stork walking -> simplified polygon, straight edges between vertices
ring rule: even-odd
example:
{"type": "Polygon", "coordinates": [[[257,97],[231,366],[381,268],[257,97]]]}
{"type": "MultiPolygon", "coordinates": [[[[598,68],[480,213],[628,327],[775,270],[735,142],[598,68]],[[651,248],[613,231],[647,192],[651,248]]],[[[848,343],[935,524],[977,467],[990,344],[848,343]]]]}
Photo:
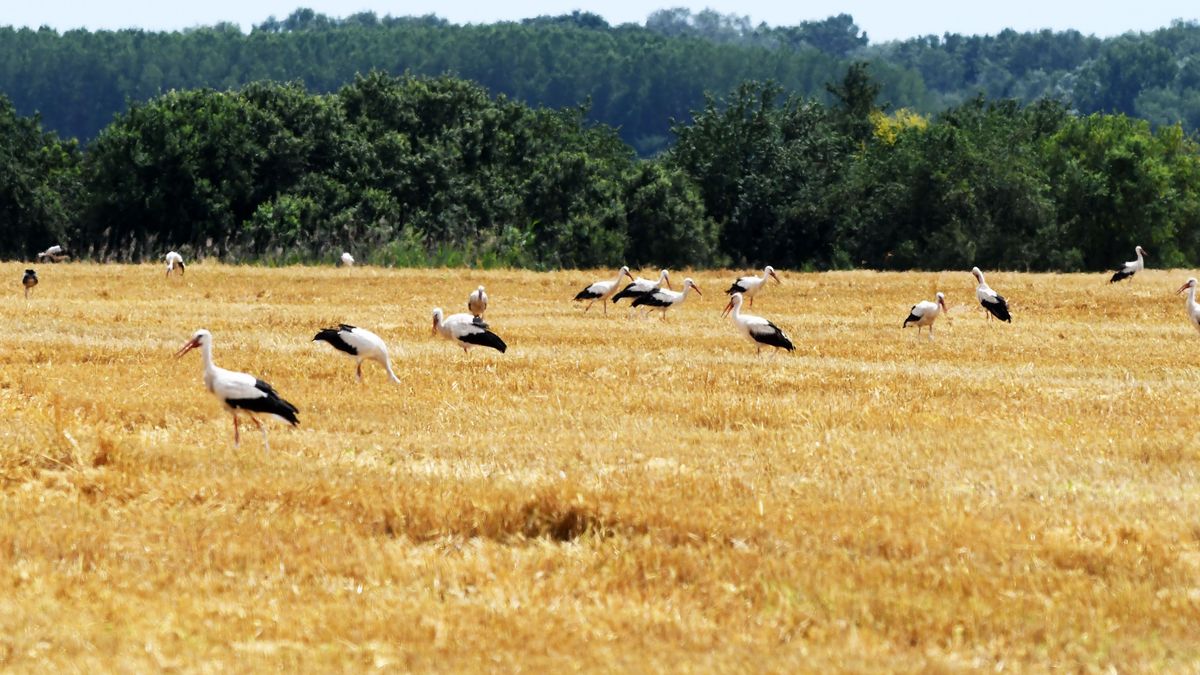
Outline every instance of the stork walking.
{"type": "Polygon", "coordinates": [[[1144,269],[1144,256],[1148,255],[1140,245],[1135,247],[1136,259],[1125,263],[1121,269],[1115,271],[1110,280],[1110,284],[1129,278],[1133,276],[1144,269]]]}
{"type": "Polygon", "coordinates": [[[36,255],[39,261],[46,260],[56,263],[60,262],[69,258],[69,255],[61,245],[54,245],[36,255]]]}
{"type": "Polygon", "coordinates": [[[1177,294],[1188,290],[1186,307],[1189,319],[1193,326],[1200,330],[1200,305],[1196,301],[1196,293],[1197,279],[1193,277],[1188,279],[1186,283],[1177,290],[1177,294]]]}
{"type": "Polygon", "coordinates": [[[997,319],[1011,323],[1011,317],[1006,300],[992,289],[985,281],[982,271],[977,267],[973,267],[971,272],[978,281],[977,290],[977,297],[988,315],[988,321],[993,316],[997,319]]]}
{"type": "Polygon", "coordinates": [[[620,299],[627,298],[635,299],[659,288],[665,283],[670,290],[672,288],[669,278],[669,271],[666,269],[661,269],[658,281],[639,277],[635,279],[617,294],[612,297],[612,302],[617,303],[620,299]]]}
{"type": "Polygon", "coordinates": [[[347,267],[351,267],[355,265],[355,260],[349,252],[343,252],[340,257],[341,265],[347,267]]]}
{"type": "Polygon", "coordinates": [[[489,326],[481,318],[465,313],[461,313],[444,316],[441,308],[434,308],[432,315],[432,333],[457,343],[468,354],[471,347],[476,346],[490,347],[502,353],[506,352],[507,346],[501,338],[489,330],[489,326]]]}
{"type": "Polygon", "coordinates": [[[944,293],[938,291],[935,302],[922,301],[911,307],[909,315],[903,323],[902,328],[907,328],[910,324],[918,326],[918,336],[922,327],[929,327],[929,339],[933,339],[933,323],[940,314],[945,311],[944,293]]]}
{"type": "Polygon", "coordinates": [[[468,308],[471,314],[476,317],[481,317],[486,310],[488,305],[488,297],[482,284],[477,289],[470,294],[468,298],[468,308]]]}
{"type": "Polygon", "coordinates": [[[168,278],[177,267],[180,275],[183,276],[185,271],[185,265],[182,257],[177,251],[170,251],[165,254],[166,270],[166,275],[168,278]]]}
{"type": "Polygon", "coordinates": [[[755,343],[760,354],[764,345],[783,349],[790,352],[794,350],[794,345],[779,327],[762,317],[741,313],[741,308],[744,296],[738,291],[731,295],[729,302],[723,311],[722,315],[730,314],[734,322],[745,337],[755,343]]]}
{"type": "Polygon", "coordinates": [[[282,398],[270,384],[249,374],[222,369],[214,364],[212,354],[212,335],[207,329],[199,329],[193,336],[175,355],[176,360],[194,348],[200,348],[203,358],[205,387],[221,401],[233,416],[236,448],[240,443],[239,412],[244,411],[262,432],[265,450],[270,450],[266,428],[254,414],[259,413],[278,419],[293,426],[298,426],[297,408],[282,398]]]}
{"type": "Polygon", "coordinates": [[[660,309],[662,313],[662,320],[666,321],[666,314],[669,309],[682,305],[686,300],[690,291],[695,290],[697,294],[704,295],[691,278],[685,278],[682,292],[659,288],[633,299],[632,307],[644,306],[651,308],[660,309]]]}
{"type": "Polygon", "coordinates": [[[22,279],[22,284],[24,287],[25,298],[28,299],[30,292],[39,282],[35,269],[26,269],[22,279]]]}
{"type": "Polygon", "coordinates": [[[321,330],[314,336],[313,341],[323,341],[328,343],[340,352],[357,361],[356,374],[359,382],[363,381],[362,365],[365,360],[373,360],[383,365],[391,381],[397,384],[401,383],[392,368],[386,345],[379,336],[368,330],[347,324],[339,324],[338,328],[326,328],[321,330]]]}
{"type": "Polygon", "coordinates": [[[608,298],[613,295],[623,277],[628,277],[631,281],[635,281],[627,266],[623,266],[619,271],[615,279],[610,281],[596,281],[585,288],[574,297],[575,302],[587,300],[589,304],[585,308],[585,314],[596,301],[601,301],[606,316],[608,298]]]}
{"type": "Polygon", "coordinates": [[[768,279],[773,278],[778,285],[782,283],[772,266],[769,265],[765,267],[761,276],[750,275],[738,278],[725,292],[730,295],[737,293],[742,293],[744,298],[749,300],[748,306],[752,308],[755,295],[765,286],[768,279]]]}

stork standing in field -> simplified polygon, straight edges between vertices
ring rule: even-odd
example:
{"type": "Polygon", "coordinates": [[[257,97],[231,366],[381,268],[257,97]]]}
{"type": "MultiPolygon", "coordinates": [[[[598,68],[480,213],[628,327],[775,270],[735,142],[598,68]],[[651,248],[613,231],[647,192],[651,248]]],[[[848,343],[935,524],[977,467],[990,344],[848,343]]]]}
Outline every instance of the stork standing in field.
{"type": "Polygon", "coordinates": [[[658,289],[665,283],[669,289],[672,289],[669,278],[669,271],[663,268],[657,281],[639,277],[635,279],[617,294],[612,297],[612,302],[616,303],[623,298],[632,298],[634,299],[658,289]]]}
{"type": "Polygon", "coordinates": [[[662,309],[662,320],[666,321],[666,314],[669,309],[683,304],[691,290],[695,290],[697,294],[704,295],[691,278],[685,278],[682,292],[658,288],[633,300],[632,307],[645,306],[649,308],[662,309]]]}
{"type": "Polygon", "coordinates": [[[471,314],[475,317],[481,317],[486,310],[488,305],[488,297],[484,290],[484,286],[480,285],[477,289],[470,294],[468,298],[468,308],[471,314]]]}
{"type": "Polygon", "coordinates": [[[978,281],[977,290],[977,297],[980,301],[981,306],[987,311],[989,322],[992,316],[1002,321],[1011,322],[1011,317],[1006,300],[989,287],[984,279],[984,275],[978,267],[973,267],[971,272],[978,281]]]}
{"type": "Polygon", "coordinates": [[[37,254],[38,260],[48,260],[55,263],[60,262],[70,257],[62,246],[58,245],[53,245],[46,250],[37,254]]]}
{"type": "Polygon", "coordinates": [[[196,331],[191,339],[175,354],[176,359],[193,349],[200,347],[203,359],[205,387],[223,403],[233,416],[235,435],[235,448],[240,444],[239,421],[239,412],[243,410],[263,433],[264,449],[269,450],[269,445],[266,428],[254,414],[259,413],[273,417],[293,426],[298,426],[297,408],[279,396],[271,385],[249,374],[226,370],[215,366],[212,356],[212,336],[208,330],[202,329],[196,331]]]}
{"type": "Polygon", "coordinates": [[[349,252],[343,252],[340,258],[342,266],[348,267],[352,267],[355,263],[354,259],[349,252]]]}
{"type": "Polygon", "coordinates": [[[753,307],[754,297],[766,284],[767,278],[773,278],[778,285],[782,283],[772,266],[769,265],[765,267],[761,276],[757,276],[751,275],[738,278],[725,292],[730,295],[737,293],[742,293],[744,298],[749,300],[749,307],[753,307]]]}
{"type": "Polygon", "coordinates": [[[30,292],[39,282],[35,269],[26,269],[22,279],[22,284],[24,287],[25,298],[28,299],[30,292]]]}
{"type": "Polygon", "coordinates": [[[635,281],[627,266],[623,266],[619,271],[616,278],[610,281],[596,281],[581,291],[574,297],[574,301],[589,301],[585,310],[585,314],[596,301],[601,301],[605,313],[607,313],[607,299],[613,295],[622,278],[627,276],[631,281],[635,281]]]}
{"type": "Polygon", "coordinates": [[[1123,267],[1115,272],[1110,280],[1110,284],[1129,278],[1144,269],[1144,256],[1148,255],[1140,245],[1135,247],[1136,260],[1124,263],[1123,267]]]}
{"type": "Polygon", "coordinates": [[[1187,301],[1187,310],[1189,319],[1193,326],[1200,330],[1200,304],[1197,304],[1195,297],[1196,293],[1197,279],[1193,277],[1188,279],[1186,283],[1177,290],[1177,294],[1188,290],[1187,301]]]}
{"type": "Polygon", "coordinates": [[[166,269],[166,275],[168,278],[177,266],[181,277],[186,270],[182,256],[177,251],[170,251],[165,255],[166,269]]]}
{"type": "Polygon", "coordinates": [[[733,321],[745,336],[756,344],[759,354],[764,345],[780,348],[790,352],[794,350],[793,344],[780,328],[771,322],[761,317],[747,314],[740,314],[744,296],[739,292],[734,292],[721,315],[731,314],[733,321]]]}
{"type": "Polygon", "coordinates": [[[489,330],[489,326],[481,318],[465,313],[461,313],[444,316],[441,308],[434,308],[432,315],[433,320],[432,333],[453,341],[463,348],[465,353],[469,353],[469,349],[474,346],[483,346],[495,349],[502,353],[506,352],[507,346],[501,338],[489,330]]]}
{"type": "Polygon", "coordinates": [[[918,326],[918,336],[922,327],[929,326],[929,339],[933,339],[933,324],[939,314],[945,311],[944,294],[938,291],[935,302],[922,301],[912,307],[909,315],[903,323],[902,328],[906,328],[911,324],[918,326]]]}
{"type": "Polygon", "coordinates": [[[383,365],[392,382],[400,384],[398,377],[394,374],[386,346],[383,340],[371,331],[346,324],[339,324],[338,328],[326,328],[321,330],[314,336],[313,341],[325,341],[339,351],[357,361],[356,375],[359,382],[363,381],[362,367],[364,360],[371,359],[383,365]]]}

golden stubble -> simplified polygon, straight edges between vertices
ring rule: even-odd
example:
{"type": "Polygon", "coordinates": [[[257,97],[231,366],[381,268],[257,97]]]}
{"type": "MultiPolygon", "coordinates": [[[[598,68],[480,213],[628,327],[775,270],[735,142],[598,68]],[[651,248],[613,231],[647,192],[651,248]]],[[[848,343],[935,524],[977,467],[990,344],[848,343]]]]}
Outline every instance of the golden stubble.
{"type": "Polygon", "coordinates": [[[627,303],[584,312],[570,297],[612,270],[557,272],[229,267],[211,263],[189,265],[185,277],[164,279],[161,266],[44,265],[30,301],[22,299],[19,263],[5,263],[0,312],[0,666],[16,670],[278,669],[914,671],[976,669],[1192,670],[1200,667],[1199,375],[1191,362],[1200,340],[1173,291],[1191,272],[1150,270],[1112,287],[1104,275],[988,274],[988,282],[1012,303],[1014,324],[986,323],[969,272],[780,274],[747,309],[782,326],[797,345],[795,354],[756,352],[720,314],[734,272],[688,272],[704,291],[662,320],[627,318],[627,303]],[[271,423],[269,454],[251,424],[235,450],[230,416],[202,386],[200,356],[170,357],[201,326],[213,332],[217,364],[266,379],[301,410],[299,430],[271,423]],[[492,299],[487,318],[511,349],[463,351],[430,333],[432,307],[464,312],[467,294],[482,283],[492,299]],[[387,341],[402,385],[393,385],[373,362],[357,384],[352,362],[311,337],[338,321],[369,328],[387,341]],[[933,342],[899,327],[911,304],[944,290],[951,315],[938,320],[933,342]]]}

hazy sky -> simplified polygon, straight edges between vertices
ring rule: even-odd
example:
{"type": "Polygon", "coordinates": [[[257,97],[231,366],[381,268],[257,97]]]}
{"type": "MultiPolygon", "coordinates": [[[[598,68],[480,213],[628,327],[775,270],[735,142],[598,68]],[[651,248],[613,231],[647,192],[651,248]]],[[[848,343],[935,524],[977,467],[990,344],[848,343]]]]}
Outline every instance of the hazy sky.
{"type": "Polygon", "coordinates": [[[111,0],[107,2],[81,2],[77,0],[11,0],[0,14],[0,24],[35,27],[47,25],[60,30],[73,28],[106,29],[134,27],[156,30],[171,30],[226,21],[238,24],[245,30],[272,15],[282,19],[300,5],[338,18],[366,10],[397,16],[435,14],[456,23],[482,23],[583,10],[600,14],[612,23],[631,22],[642,23],[653,9],[685,6],[697,12],[707,7],[724,14],[748,15],[754,23],[763,22],[777,26],[820,19],[840,13],[850,13],[873,42],[930,34],[953,32],[968,34],[993,34],[1007,27],[1022,31],[1049,28],[1059,30],[1071,28],[1106,37],[1132,30],[1150,30],[1168,25],[1173,19],[1200,19],[1197,1],[1167,0],[1110,3],[1094,0],[1016,0],[980,2],[969,0],[813,0],[805,3],[774,0],[663,1],[660,5],[639,0],[510,0],[506,2],[469,0],[206,0],[178,3],[161,0],[111,0]]]}

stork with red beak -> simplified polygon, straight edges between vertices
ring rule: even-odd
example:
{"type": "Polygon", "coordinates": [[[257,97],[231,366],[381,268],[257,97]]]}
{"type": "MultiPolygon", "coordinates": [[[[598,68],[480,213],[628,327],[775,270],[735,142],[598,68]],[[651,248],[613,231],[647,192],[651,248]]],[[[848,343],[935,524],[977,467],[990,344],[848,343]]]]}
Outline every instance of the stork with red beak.
{"type": "Polygon", "coordinates": [[[584,311],[588,311],[594,302],[600,301],[606,315],[607,312],[607,299],[613,295],[622,278],[627,276],[631,281],[635,281],[627,266],[622,266],[614,280],[603,280],[594,282],[582,290],[574,297],[574,301],[589,301],[584,311]]]}
{"type": "Polygon", "coordinates": [[[751,275],[738,278],[725,292],[730,295],[737,293],[742,293],[744,298],[749,300],[749,306],[753,307],[754,297],[766,284],[767,278],[773,278],[778,285],[782,283],[772,266],[769,265],[765,267],[761,276],[757,276],[751,275]]]}
{"type": "Polygon", "coordinates": [[[729,302],[723,311],[722,315],[730,314],[734,322],[745,337],[756,343],[759,354],[764,345],[783,349],[790,352],[794,350],[794,345],[778,326],[762,317],[740,313],[743,302],[743,294],[735,292],[731,297],[729,302]]]}
{"type": "Polygon", "coordinates": [[[166,276],[169,277],[176,268],[178,268],[180,276],[183,276],[185,272],[185,267],[182,255],[175,251],[170,251],[165,254],[166,270],[166,276]]]}
{"type": "Polygon", "coordinates": [[[259,413],[273,417],[293,426],[298,426],[297,408],[282,398],[271,385],[249,374],[222,369],[214,364],[212,354],[212,336],[208,330],[200,329],[195,332],[193,336],[175,355],[176,360],[194,348],[200,348],[203,358],[205,387],[221,401],[233,416],[236,448],[240,444],[239,421],[239,412],[245,412],[263,434],[264,449],[269,450],[266,428],[254,414],[259,413]]]}
{"type": "Polygon", "coordinates": [[[620,299],[627,298],[635,299],[641,296],[652,292],[658,289],[665,283],[668,289],[672,289],[669,278],[669,271],[663,268],[657,281],[638,277],[634,280],[618,293],[612,297],[612,302],[617,303],[620,299]]]}
{"type": "Polygon", "coordinates": [[[977,267],[973,267],[971,272],[978,282],[977,289],[977,297],[980,301],[981,306],[986,310],[989,322],[993,316],[999,320],[1011,323],[1011,317],[1007,303],[1005,299],[988,286],[981,270],[977,267]]]}
{"type": "Polygon", "coordinates": [[[391,381],[397,384],[401,383],[392,368],[386,345],[379,336],[368,330],[346,324],[339,324],[338,328],[326,328],[321,330],[314,336],[313,341],[323,341],[328,343],[340,352],[357,361],[356,375],[359,382],[363,381],[362,367],[364,360],[370,359],[380,363],[385,369],[391,381]]]}
{"type": "Polygon", "coordinates": [[[910,324],[918,326],[918,336],[922,327],[929,326],[929,339],[933,339],[933,323],[940,314],[945,311],[944,294],[938,291],[935,302],[922,301],[911,307],[910,314],[903,323],[902,328],[907,328],[910,324]]]}
{"type": "Polygon", "coordinates": [[[1188,292],[1186,309],[1187,308],[1189,319],[1193,326],[1200,330],[1200,305],[1196,301],[1196,293],[1197,279],[1193,277],[1188,279],[1177,291],[1177,294],[1182,293],[1186,290],[1188,292]]]}
{"type": "Polygon", "coordinates": [[[1110,284],[1129,278],[1144,269],[1144,256],[1148,255],[1140,245],[1135,247],[1136,258],[1135,260],[1124,263],[1123,267],[1115,272],[1110,279],[1110,284]]]}
{"type": "Polygon", "coordinates": [[[632,303],[633,307],[644,306],[650,308],[656,308],[662,310],[662,320],[665,321],[667,310],[683,304],[691,290],[695,290],[696,294],[703,295],[700,289],[691,278],[685,278],[682,293],[660,288],[636,298],[632,303]]]}
{"type": "Polygon", "coordinates": [[[481,318],[465,313],[461,313],[444,316],[441,308],[434,308],[432,315],[432,335],[440,335],[444,338],[455,342],[469,354],[469,348],[476,346],[483,346],[492,348],[502,353],[506,352],[507,346],[501,338],[489,330],[489,326],[481,318]]]}

